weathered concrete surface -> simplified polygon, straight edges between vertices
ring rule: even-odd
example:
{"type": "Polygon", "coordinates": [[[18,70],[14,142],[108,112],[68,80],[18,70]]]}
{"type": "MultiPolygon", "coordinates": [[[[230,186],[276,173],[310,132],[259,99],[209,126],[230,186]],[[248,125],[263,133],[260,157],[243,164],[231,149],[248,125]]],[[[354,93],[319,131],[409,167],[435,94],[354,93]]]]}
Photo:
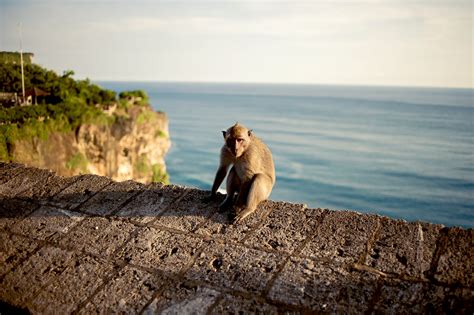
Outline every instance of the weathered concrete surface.
{"type": "Polygon", "coordinates": [[[269,201],[262,203],[257,212],[239,225],[231,225],[228,214],[217,213],[217,202],[208,204],[202,201],[207,192],[175,186],[144,185],[133,182],[114,182],[104,177],[85,175],[68,178],[60,177],[51,172],[12,164],[0,164],[0,312],[21,310],[39,314],[142,313],[146,314],[227,313],[315,313],[474,313],[474,233],[472,229],[450,228],[427,223],[399,221],[375,215],[307,208],[303,205],[269,201]]]}

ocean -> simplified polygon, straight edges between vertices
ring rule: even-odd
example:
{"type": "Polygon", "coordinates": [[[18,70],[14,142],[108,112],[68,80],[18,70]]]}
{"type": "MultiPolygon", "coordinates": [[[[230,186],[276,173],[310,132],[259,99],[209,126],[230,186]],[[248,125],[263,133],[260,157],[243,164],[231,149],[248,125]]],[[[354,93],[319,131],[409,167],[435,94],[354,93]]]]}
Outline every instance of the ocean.
{"type": "Polygon", "coordinates": [[[270,198],[305,204],[314,208],[344,209],[377,214],[413,221],[418,220],[439,223],[449,226],[474,227],[474,110],[473,89],[308,85],[207,83],[132,82],[97,82],[103,87],[117,91],[143,89],[148,93],[154,109],[166,112],[169,118],[172,148],[165,158],[171,183],[210,190],[218,163],[218,157],[223,141],[221,132],[238,121],[254,131],[256,135],[264,140],[272,150],[276,168],[277,181],[270,198]]]}

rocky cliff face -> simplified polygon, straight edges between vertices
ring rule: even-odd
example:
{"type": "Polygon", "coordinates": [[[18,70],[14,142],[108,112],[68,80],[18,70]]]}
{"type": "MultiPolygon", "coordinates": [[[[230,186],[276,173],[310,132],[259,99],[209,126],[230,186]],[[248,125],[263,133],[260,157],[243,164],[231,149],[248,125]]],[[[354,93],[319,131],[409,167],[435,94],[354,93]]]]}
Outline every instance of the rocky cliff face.
{"type": "Polygon", "coordinates": [[[153,111],[149,106],[132,105],[125,109],[110,108],[107,114],[112,117],[113,123],[97,125],[82,125],[73,132],[65,133],[54,133],[45,140],[36,139],[16,142],[13,151],[15,161],[32,166],[54,170],[60,175],[68,176],[87,173],[107,176],[118,181],[131,179],[141,182],[168,182],[164,157],[170,146],[170,140],[168,134],[168,120],[165,113],[153,111]]]}

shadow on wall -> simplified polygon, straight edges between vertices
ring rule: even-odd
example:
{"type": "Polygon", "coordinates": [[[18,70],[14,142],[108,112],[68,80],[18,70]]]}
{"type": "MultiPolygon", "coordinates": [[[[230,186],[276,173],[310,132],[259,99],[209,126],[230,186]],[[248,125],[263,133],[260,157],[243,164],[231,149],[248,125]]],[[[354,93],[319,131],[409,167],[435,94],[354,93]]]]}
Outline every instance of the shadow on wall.
{"type": "MultiPolygon", "coordinates": [[[[0,218],[23,218],[34,212],[37,217],[61,216],[93,216],[135,218],[143,223],[151,221],[159,217],[171,216],[176,217],[196,217],[199,221],[214,217],[217,223],[227,224],[231,222],[230,212],[218,215],[218,205],[223,201],[225,196],[219,193],[216,200],[207,202],[206,198],[211,192],[178,186],[157,184],[145,185],[130,181],[125,182],[112,183],[113,186],[141,185],[144,189],[114,189],[118,187],[107,187],[100,191],[93,191],[88,189],[78,192],[71,193],[66,191],[50,196],[46,193],[41,196],[32,197],[21,193],[17,194],[13,197],[0,196],[0,218]]],[[[265,202],[260,205],[262,209],[265,202]]],[[[257,212],[264,211],[260,208],[257,212]]]]}
{"type": "Polygon", "coordinates": [[[261,204],[256,213],[237,225],[230,224],[228,213],[217,213],[217,206],[225,197],[219,194],[217,202],[207,203],[203,201],[208,191],[156,184],[144,185],[132,181],[114,182],[105,177],[86,175],[64,178],[40,170],[22,169],[13,177],[0,176],[0,227],[6,252],[18,245],[22,250],[6,255],[5,263],[0,269],[1,290],[0,299],[9,304],[20,306],[29,305],[30,311],[68,313],[81,309],[87,313],[117,311],[138,312],[148,308],[155,311],[167,309],[171,312],[182,313],[192,304],[197,309],[213,308],[216,313],[244,310],[251,312],[274,313],[278,311],[361,312],[379,311],[383,312],[431,312],[469,309],[469,293],[463,293],[464,288],[420,281],[408,281],[402,277],[383,278],[379,274],[350,268],[354,259],[359,259],[360,253],[334,258],[322,259],[301,255],[301,250],[309,236],[318,233],[317,225],[327,212],[319,209],[305,209],[302,214],[303,205],[267,201],[261,204]],[[79,276],[78,266],[90,266],[89,272],[104,271],[91,276],[100,278],[91,290],[75,296],[70,288],[82,289],[81,282],[90,277],[79,276]],[[69,304],[61,302],[65,294],[70,294],[69,304]],[[301,221],[294,221],[296,211],[300,211],[301,221]],[[254,233],[265,221],[266,229],[254,233]],[[54,263],[55,269],[44,263],[45,259],[54,263]]]}

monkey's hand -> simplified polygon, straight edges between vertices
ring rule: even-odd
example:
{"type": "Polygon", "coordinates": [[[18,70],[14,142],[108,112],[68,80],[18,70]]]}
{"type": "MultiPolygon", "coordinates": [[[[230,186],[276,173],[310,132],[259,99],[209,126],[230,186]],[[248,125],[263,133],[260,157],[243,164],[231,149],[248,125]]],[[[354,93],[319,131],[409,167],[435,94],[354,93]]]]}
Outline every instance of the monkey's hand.
{"type": "Polygon", "coordinates": [[[218,209],[220,213],[225,212],[232,209],[233,207],[232,199],[231,198],[227,198],[219,205],[218,209]]]}
{"type": "Polygon", "coordinates": [[[236,224],[240,223],[249,215],[253,212],[253,209],[252,209],[247,208],[243,209],[235,216],[234,221],[233,223],[236,224]]]}

